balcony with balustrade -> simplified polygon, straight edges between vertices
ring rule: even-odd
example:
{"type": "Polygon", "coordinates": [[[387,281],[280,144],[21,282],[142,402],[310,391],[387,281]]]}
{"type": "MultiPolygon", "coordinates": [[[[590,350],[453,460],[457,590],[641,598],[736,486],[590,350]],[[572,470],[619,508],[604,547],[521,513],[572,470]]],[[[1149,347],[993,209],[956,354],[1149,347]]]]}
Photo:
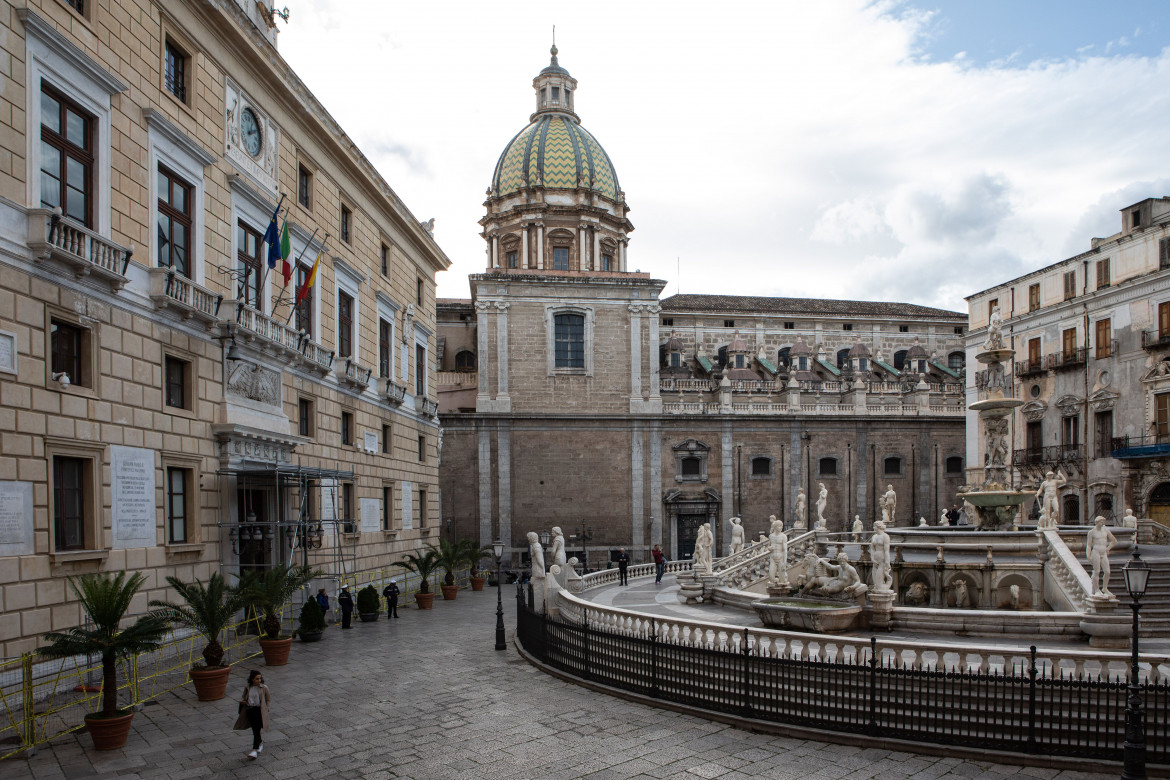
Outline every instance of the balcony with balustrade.
{"type": "Polygon", "coordinates": [[[1087,361],[1088,351],[1087,347],[1081,347],[1069,350],[1063,350],[1045,357],[1044,363],[1047,370],[1060,371],[1075,368],[1083,367],[1087,361]]]}
{"type": "Polygon", "coordinates": [[[150,296],[157,310],[171,310],[184,320],[195,320],[207,328],[217,322],[224,296],[201,286],[170,268],[149,268],[150,286],[150,296]]]}
{"type": "Polygon", "coordinates": [[[1170,349],[1170,329],[1163,330],[1162,328],[1142,332],[1142,345],[1143,349],[1150,351],[1166,349],[1170,349]]]}
{"type": "Polygon", "coordinates": [[[338,365],[337,374],[341,383],[359,391],[363,391],[368,388],[373,368],[362,365],[352,358],[348,357],[338,365]]]}
{"type": "Polygon", "coordinates": [[[113,291],[120,290],[128,281],[126,272],[133,251],[133,247],[124,247],[99,235],[94,231],[63,215],[59,209],[29,209],[27,242],[37,262],[57,261],[68,267],[79,280],[87,277],[106,282],[113,291]]]}
{"type": "Polygon", "coordinates": [[[327,374],[333,367],[335,352],[326,348],[309,338],[307,334],[294,329],[275,318],[263,314],[239,300],[224,301],[225,330],[236,338],[293,366],[298,366],[323,375],[327,374]]]}
{"type": "Polygon", "coordinates": [[[1013,450],[1012,465],[1024,473],[1041,474],[1046,471],[1061,469],[1068,473],[1081,473],[1083,464],[1084,446],[1080,444],[1070,445],[1056,445],[1013,450]]]}

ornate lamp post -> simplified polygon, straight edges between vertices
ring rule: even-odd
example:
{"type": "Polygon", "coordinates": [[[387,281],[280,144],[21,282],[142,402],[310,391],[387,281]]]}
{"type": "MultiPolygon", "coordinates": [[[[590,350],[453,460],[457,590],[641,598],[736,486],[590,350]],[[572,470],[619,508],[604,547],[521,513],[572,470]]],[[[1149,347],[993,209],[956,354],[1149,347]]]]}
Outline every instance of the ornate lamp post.
{"type": "Polygon", "coordinates": [[[504,549],[504,543],[498,539],[492,543],[493,552],[496,562],[497,596],[497,613],[495,647],[495,651],[506,650],[505,633],[502,605],[501,576],[501,572],[500,568],[502,556],[504,549]]]}
{"type": "Polygon", "coordinates": [[[1138,683],[1139,639],[1139,618],[1140,600],[1146,591],[1150,570],[1148,564],[1140,559],[1136,546],[1132,560],[1125,565],[1123,571],[1126,590],[1131,598],[1131,608],[1133,612],[1131,667],[1127,693],[1125,742],[1123,748],[1124,763],[1121,777],[1125,780],[1143,780],[1147,777],[1144,714],[1138,683]]]}

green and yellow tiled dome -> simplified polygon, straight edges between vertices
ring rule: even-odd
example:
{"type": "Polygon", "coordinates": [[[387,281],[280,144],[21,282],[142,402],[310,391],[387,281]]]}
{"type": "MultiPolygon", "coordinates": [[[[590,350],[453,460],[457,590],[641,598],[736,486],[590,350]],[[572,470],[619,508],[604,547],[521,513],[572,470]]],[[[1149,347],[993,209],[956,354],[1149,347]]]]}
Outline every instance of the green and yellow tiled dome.
{"type": "Polygon", "coordinates": [[[588,188],[616,201],[620,190],[615,170],[609,157],[593,136],[568,116],[553,113],[540,115],[512,139],[502,154],[495,168],[492,185],[494,196],[506,196],[527,187],[540,186],[563,189],[588,188]]]}

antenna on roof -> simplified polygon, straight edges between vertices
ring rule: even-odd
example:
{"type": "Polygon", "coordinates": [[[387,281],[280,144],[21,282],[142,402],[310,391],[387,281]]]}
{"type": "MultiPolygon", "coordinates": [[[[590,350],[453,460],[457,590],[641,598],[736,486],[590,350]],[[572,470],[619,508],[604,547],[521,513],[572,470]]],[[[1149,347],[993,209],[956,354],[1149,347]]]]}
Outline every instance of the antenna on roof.
{"type": "Polygon", "coordinates": [[[676,256],[676,294],[681,294],[681,290],[680,261],[679,256],[676,256]]]}

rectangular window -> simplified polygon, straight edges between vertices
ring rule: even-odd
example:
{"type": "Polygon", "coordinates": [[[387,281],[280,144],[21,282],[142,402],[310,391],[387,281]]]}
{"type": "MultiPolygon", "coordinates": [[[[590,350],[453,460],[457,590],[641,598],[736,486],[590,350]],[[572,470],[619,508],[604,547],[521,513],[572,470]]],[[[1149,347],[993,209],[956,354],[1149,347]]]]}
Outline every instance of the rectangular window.
{"type": "Polygon", "coordinates": [[[351,243],[351,224],[352,214],[350,209],[343,204],[340,209],[340,230],[339,234],[342,241],[346,243],[351,243]]]}
{"type": "Polygon", "coordinates": [[[418,441],[418,461],[421,463],[426,461],[426,439],[425,435],[420,435],[417,437],[418,441]]]}
{"type": "Polygon", "coordinates": [[[84,328],[55,319],[51,319],[50,326],[51,371],[55,376],[65,372],[72,384],[89,387],[90,383],[86,351],[89,334],[84,328]]]}
{"type": "Polygon", "coordinates": [[[427,370],[426,349],[424,346],[416,344],[415,377],[415,394],[421,396],[425,396],[427,384],[427,370]]]}
{"type": "Polygon", "coordinates": [[[1062,330],[1062,350],[1065,360],[1069,360],[1073,357],[1076,350],[1077,336],[1076,328],[1062,330]]]}
{"type": "Polygon", "coordinates": [[[726,328],[735,328],[735,320],[731,319],[725,319],[722,325],[726,328]]]}
{"type": "Polygon", "coordinates": [[[993,298],[988,301],[988,313],[989,317],[994,309],[999,305],[998,298],[993,298]]]}
{"type": "Polygon", "coordinates": [[[380,271],[383,276],[388,276],[389,254],[389,247],[383,243],[380,248],[380,271]]]}
{"type": "Polygon", "coordinates": [[[954,333],[957,335],[961,335],[965,332],[963,326],[955,326],[954,329],[954,333]]]}
{"type": "Polygon", "coordinates": [[[307,209],[311,208],[312,185],[313,177],[312,173],[303,165],[298,165],[297,184],[297,199],[299,204],[303,207],[307,209]]]}
{"type": "Polygon", "coordinates": [[[185,277],[191,278],[190,257],[190,242],[192,227],[191,203],[192,187],[161,165],[157,173],[158,203],[158,266],[171,268],[177,273],[185,277]]]}
{"type": "Polygon", "coordinates": [[[1061,442],[1064,447],[1075,447],[1080,444],[1079,415],[1066,416],[1062,418],[1062,438],[1061,442]]]}
{"type": "Polygon", "coordinates": [[[1028,362],[1037,366],[1041,360],[1041,340],[1039,337],[1033,338],[1028,341],[1028,362]]]}
{"type": "Polygon", "coordinates": [[[1158,327],[1159,339],[1164,339],[1170,337],[1170,302],[1166,302],[1158,304],[1158,327]]]}
{"type": "Polygon", "coordinates": [[[795,329],[795,323],[790,321],[786,321],[783,325],[784,329],[791,330],[795,329]]]}
{"type": "Polygon", "coordinates": [[[354,298],[344,291],[338,291],[337,337],[337,344],[338,356],[344,358],[352,356],[354,298]]]}
{"type": "Polygon", "coordinates": [[[1142,223],[1141,220],[1141,211],[1136,209],[1131,212],[1131,227],[1136,228],[1140,227],[1142,223]]]}
{"type": "Polygon", "coordinates": [[[1110,268],[1110,262],[1109,258],[1105,258],[1097,262],[1096,266],[1097,284],[1097,289],[1109,287],[1111,283],[1110,268]]]}
{"type": "MultiPolygon", "coordinates": [[[[313,307],[313,299],[312,288],[305,291],[304,297],[295,303],[295,326],[298,331],[305,333],[308,337],[312,339],[313,307]]],[[[311,266],[298,263],[296,271],[296,288],[299,294],[308,280],[312,270],[311,266]]]]}
{"type": "Polygon", "coordinates": [[[41,88],[41,206],[49,209],[60,207],[65,216],[88,227],[93,227],[92,205],[94,190],[94,119],[62,95],[48,88],[41,88]]]}
{"type": "Polygon", "coordinates": [[[566,247],[554,247],[553,252],[553,270],[569,270],[569,249],[566,247]]]}
{"type": "Polygon", "coordinates": [[[84,15],[85,11],[85,0],[64,0],[65,4],[76,10],[80,14],[84,15]]]}
{"type": "Polygon", "coordinates": [[[558,368],[584,368],[585,364],[584,355],[584,316],[577,314],[557,314],[554,318],[554,365],[558,368]]]}
{"type": "Polygon", "coordinates": [[[613,262],[612,255],[608,254],[602,254],[602,266],[601,270],[606,271],[612,270],[613,262]]]}
{"type": "Polygon", "coordinates": [[[1043,450],[1042,421],[1031,421],[1026,424],[1025,440],[1027,452],[1034,457],[1039,457],[1043,450]]]}
{"type": "Polygon", "coordinates": [[[263,236],[241,220],[238,224],[237,269],[238,278],[237,287],[237,297],[247,305],[259,310],[261,306],[260,295],[260,283],[262,275],[262,265],[261,256],[263,236]]]}
{"type": "Polygon", "coordinates": [[[164,88],[181,102],[187,103],[187,78],[189,57],[168,38],[165,44],[164,59],[165,63],[164,88]]]}
{"type": "Polygon", "coordinates": [[[419,307],[423,304],[424,290],[424,281],[420,278],[416,280],[416,303],[419,307]]]}
{"type": "Polygon", "coordinates": [[[379,376],[385,378],[391,377],[392,355],[391,323],[387,319],[379,318],[379,339],[378,343],[379,365],[379,376]]]}
{"type": "Polygon", "coordinates": [[[191,371],[191,362],[167,355],[164,359],[164,402],[166,406],[186,410],[191,408],[192,395],[190,391],[191,371]]]}
{"type": "Polygon", "coordinates": [[[427,510],[427,491],[424,489],[418,489],[418,496],[419,518],[419,528],[426,528],[428,523],[427,510]]]}
{"type": "Polygon", "coordinates": [[[1099,320],[1095,324],[1095,357],[1099,359],[1110,357],[1112,349],[1111,336],[1111,320],[1108,318],[1099,320]]]}
{"type": "Polygon", "coordinates": [[[842,330],[845,331],[852,331],[853,329],[853,324],[851,323],[846,323],[842,325],[842,330]]]}
{"type": "Polygon", "coordinates": [[[665,327],[671,327],[675,324],[673,318],[663,318],[661,324],[665,327]]]}
{"type": "Polygon", "coordinates": [[[552,102],[557,103],[560,99],[560,88],[554,85],[551,89],[551,96],[552,102]]]}
{"type": "Polygon", "coordinates": [[[53,460],[54,524],[54,550],[61,551],[86,549],[86,482],[92,462],[87,459],[74,457],[54,456],[53,460]]]}
{"type": "Polygon", "coordinates": [[[900,325],[899,328],[899,332],[902,333],[908,333],[909,331],[909,326],[907,325],[900,325]]]}
{"type": "Polygon", "coordinates": [[[1096,413],[1095,422],[1096,452],[1096,457],[1110,457],[1112,453],[1113,423],[1113,414],[1111,410],[1096,413]]]}
{"type": "Polygon", "coordinates": [[[1029,312],[1034,311],[1040,308],[1040,283],[1036,283],[1029,286],[1028,291],[1028,298],[1029,312]]]}
{"type": "Polygon", "coordinates": [[[1164,238],[1159,240],[1159,269],[1162,270],[1170,268],[1170,238],[1164,238]]]}
{"type": "Polygon", "coordinates": [[[303,437],[313,437],[313,409],[314,405],[312,400],[307,398],[298,398],[298,434],[303,437]]]}
{"type": "Polygon", "coordinates": [[[353,412],[341,411],[341,444],[345,446],[352,446],[354,441],[354,417],[353,412]]]}
{"type": "Polygon", "coordinates": [[[393,485],[384,485],[382,489],[382,526],[383,530],[392,530],[393,498],[393,485]]]}
{"type": "Polygon", "coordinates": [[[392,453],[392,426],[389,424],[382,424],[382,453],[388,455],[392,453]]]}
{"type": "Polygon", "coordinates": [[[1063,274],[1064,292],[1064,300],[1068,300],[1074,298],[1076,295],[1076,274],[1074,270],[1063,274]]]}
{"type": "Polygon", "coordinates": [[[518,252],[514,251],[510,251],[506,253],[506,262],[507,268],[514,269],[518,268],[518,252]]]}
{"type": "Polygon", "coordinates": [[[1159,444],[1170,440],[1170,393],[1157,393],[1155,397],[1155,430],[1159,444]]]}
{"type": "Polygon", "coordinates": [[[356,529],[353,522],[354,518],[354,484],[351,482],[344,482],[341,487],[341,517],[345,521],[344,528],[345,532],[350,533],[354,533],[356,529]]]}
{"type": "Polygon", "coordinates": [[[168,542],[173,544],[188,542],[189,489],[192,482],[190,469],[170,467],[166,469],[167,479],[167,534],[168,542]]]}

